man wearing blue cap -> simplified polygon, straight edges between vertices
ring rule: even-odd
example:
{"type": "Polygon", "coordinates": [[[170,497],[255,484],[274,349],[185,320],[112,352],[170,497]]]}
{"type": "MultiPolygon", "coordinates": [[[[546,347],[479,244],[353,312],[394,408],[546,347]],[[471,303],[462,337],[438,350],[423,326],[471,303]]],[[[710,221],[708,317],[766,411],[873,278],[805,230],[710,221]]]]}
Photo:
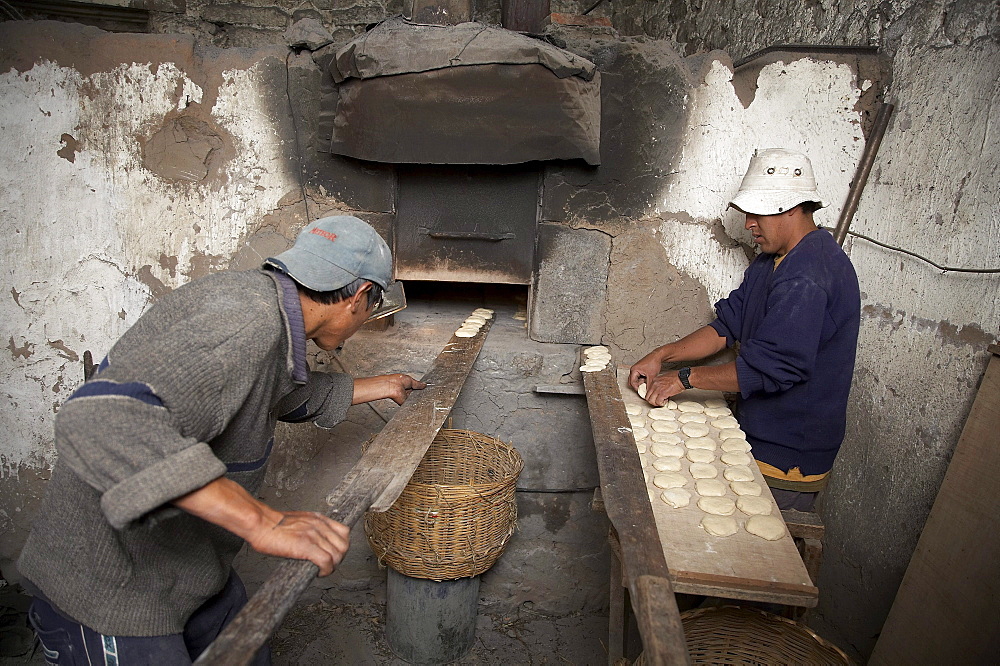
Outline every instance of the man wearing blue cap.
{"type": "Polygon", "coordinates": [[[717,320],[678,341],[655,349],[631,367],[629,383],[635,388],[646,382],[646,401],[658,407],[684,389],[698,388],[740,393],[738,417],[759,467],[780,508],[811,511],[818,491],[824,487],[845,433],[847,401],[852,379],[860,321],[860,295],[857,277],[851,262],[829,232],[816,226],[812,212],[824,206],[807,156],[780,148],[757,151],[730,206],[745,214],[745,226],[760,249],[737,289],[715,304],[717,320]],[[686,363],[705,358],[740,343],[737,361],[721,365],[686,367],[663,373],[662,363],[686,363]]]}
{"type": "MultiPolygon", "coordinates": [[[[355,217],[339,216],[318,220],[302,230],[292,248],[268,260],[262,270],[221,272],[183,286],[161,299],[122,336],[90,379],[67,399],[56,418],[55,441],[59,458],[18,566],[35,598],[28,614],[50,663],[188,664],[198,657],[246,601],[246,592],[230,565],[244,542],[260,553],[313,561],[323,577],[334,571],[349,547],[349,528],[319,513],[275,510],[254,497],[263,482],[277,421],[311,421],[327,429],[342,421],[349,405],[388,397],[401,404],[411,390],[426,386],[405,374],[355,379],[343,374],[310,372],[305,357],[309,338],[326,351],[339,347],[373,315],[391,281],[392,263],[388,246],[370,226],[355,217]]],[[[256,663],[269,663],[266,648],[256,663]]]]}

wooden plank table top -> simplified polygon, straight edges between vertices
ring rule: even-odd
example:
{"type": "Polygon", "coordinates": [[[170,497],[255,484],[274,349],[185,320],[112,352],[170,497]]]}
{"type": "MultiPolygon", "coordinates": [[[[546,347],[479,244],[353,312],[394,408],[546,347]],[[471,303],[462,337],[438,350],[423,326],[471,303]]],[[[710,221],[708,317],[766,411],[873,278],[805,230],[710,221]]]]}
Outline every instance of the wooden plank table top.
{"type": "MultiPolygon", "coordinates": [[[[661,490],[652,484],[656,471],[652,467],[653,455],[639,456],[649,465],[644,468],[649,478],[644,484],[654,515],[661,544],[676,592],[746,600],[761,601],[814,608],[818,600],[818,591],[811,581],[791,536],[787,533],[777,541],[768,541],[747,532],[744,525],[748,516],[737,510],[733,515],[740,527],[736,534],[726,537],[716,537],[707,533],[700,524],[705,514],[697,505],[698,496],[688,470],[689,462],[682,457],[681,474],[689,478],[685,488],[692,493],[691,503],[685,508],[672,508],[660,499],[661,490]]],[[[641,406],[646,410],[651,407],[627,384],[629,368],[619,368],[617,372],[618,387],[624,403],[641,406]]],[[[698,402],[723,396],[720,392],[692,389],[675,396],[675,401],[690,400],[698,402]]],[[[756,464],[749,464],[754,480],[763,489],[761,496],[772,503],[772,516],[782,517],[756,464]]],[[[714,464],[727,487],[726,496],[734,500],[738,497],[723,479],[724,464],[719,460],[721,450],[717,449],[714,464]]],[[[718,441],[720,432],[709,420],[710,437],[718,441]]],[[[620,426],[627,428],[631,425],[626,421],[620,426]]],[[[652,442],[647,439],[642,441],[649,446],[652,442]]]]}
{"type": "Polygon", "coordinates": [[[584,373],[584,381],[600,476],[604,508],[614,528],[619,531],[622,545],[623,585],[629,589],[648,664],[689,664],[690,660],[667,564],[657,534],[656,526],[645,491],[639,459],[630,430],[620,424],[627,421],[623,403],[618,393],[613,368],[607,368],[598,372],[584,373]]]}

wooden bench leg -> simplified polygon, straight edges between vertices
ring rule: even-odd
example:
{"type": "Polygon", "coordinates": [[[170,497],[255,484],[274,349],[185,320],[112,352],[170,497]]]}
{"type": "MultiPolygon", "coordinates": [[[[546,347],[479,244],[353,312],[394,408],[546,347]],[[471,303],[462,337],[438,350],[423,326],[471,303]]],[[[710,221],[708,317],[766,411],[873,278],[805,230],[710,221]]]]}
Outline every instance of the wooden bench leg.
{"type": "Polygon", "coordinates": [[[627,590],[622,586],[623,575],[621,562],[613,547],[611,551],[609,611],[608,656],[609,666],[614,666],[624,659],[625,640],[626,602],[625,595],[627,590]]]}

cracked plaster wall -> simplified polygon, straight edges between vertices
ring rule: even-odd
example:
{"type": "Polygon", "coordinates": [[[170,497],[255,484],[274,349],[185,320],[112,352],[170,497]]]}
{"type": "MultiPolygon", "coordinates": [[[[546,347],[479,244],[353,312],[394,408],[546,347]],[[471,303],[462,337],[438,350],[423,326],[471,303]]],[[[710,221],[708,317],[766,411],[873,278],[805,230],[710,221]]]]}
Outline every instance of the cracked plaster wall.
{"type": "MultiPolygon", "coordinates": [[[[875,44],[891,59],[892,79],[885,98],[897,106],[851,229],[955,267],[1000,268],[1000,201],[996,185],[1000,170],[997,112],[1000,95],[1000,22],[995,3],[980,0],[884,2],[837,0],[803,4],[777,0],[743,3],[715,0],[695,6],[687,0],[654,3],[628,1],[613,4],[614,25],[626,33],[676,38],[688,53],[723,47],[736,59],[777,43],[875,44]]],[[[845,644],[864,657],[872,650],[950,459],[985,367],[987,345],[996,340],[1000,326],[1000,277],[942,272],[921,261],[851,238],[845,246],[857,268],[862,289],[863,309],[857,368],[849,411],[848,433],[825,499],[826,547],[821,581],[820,616],[842,634],[845,644]]],[[[843,204],[843,190],[832,196],[835,211],[843,204]]],[[[852,149],[842,162],[852,164],[857,151],[852,149]]]]}
{"type": "Polygon", "coordinates": [[[0,24],[0,135],[5,146],[0,173],[3,282],[0,316],[6,322],[7,352],[0,357],[0,384],[5,407],[0,411],[0,534],[6,534],[0,558],[12,557],[21,542],[55,454],[51,439],[53,418],[60,404],[82,380],[82,356],[88,349],[99,362],[111,345],[159,295],[207,272],[230,266],[230,259],[242,252],[248,261],[261,262],[251,237],[263,232],[265,249],[286,247],[289,225],[302,223],[293,213],[279,214],[284,197],[299,190],[288,165],[288,122],[276,113],[273,90],[284,90],[284,51],[195,51],[193,40],[181,37],[116,35],[59,23],[0,24]]]}

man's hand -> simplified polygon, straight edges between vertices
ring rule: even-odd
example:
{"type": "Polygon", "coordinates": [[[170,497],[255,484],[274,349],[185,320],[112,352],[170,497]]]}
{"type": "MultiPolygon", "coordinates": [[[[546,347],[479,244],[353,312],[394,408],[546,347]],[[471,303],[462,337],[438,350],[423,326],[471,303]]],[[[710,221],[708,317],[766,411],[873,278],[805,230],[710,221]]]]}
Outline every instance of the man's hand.
{"type": "Polygon", "coordinates": [[[676,395],[685,389],[679,378],[677,372],[673,371],[660,374],[651,379],[646,382],[647,386],[645,400],[651,405],[655,407],[661,407],[667,403],[668,399],[676,395]]]}
{"type": "Polygon", "coordinates": [[[398,404],[402,405],[413,390],[424,389],[427,385],[406,374],[392,374],[363,378],[354,379],[354,394],[351,404],[355,405],[379,399],[390,398],[398,404]]]}
{"type": "Polygon", "coordinates": [[[342,560],[349,547],[349,528],[321,514],[313,512],[284,512],[276,510],[254,498],[241,486],[232,480],[220,477],[200,488],[175,500],[174,504],[189,513],[221,527],[246,540],[254,550],[265,554],[310,561],[317,565],[321,576],[329,575],[342,560]]]}
{"type": "Polygon", "coordinates": [[[250,546],[259,553],[289,558],[308,560],[319,566],[319,577],[328,576],[341,562],[349,547],[350,541],[350,531],[348,527],[319,513],[295,511],[296,512],[276,512],[245,537],[250,546]]]}
{"type": "Polygon", "coordinates": [[[661,370],[662,362],[662,356],[661,349],[659,348],[648,354],[630,367],[629,384],[632,388],[638,390],[639,384],[646,383],[648,392],[651,381],[658,376],[661,370]]]}

